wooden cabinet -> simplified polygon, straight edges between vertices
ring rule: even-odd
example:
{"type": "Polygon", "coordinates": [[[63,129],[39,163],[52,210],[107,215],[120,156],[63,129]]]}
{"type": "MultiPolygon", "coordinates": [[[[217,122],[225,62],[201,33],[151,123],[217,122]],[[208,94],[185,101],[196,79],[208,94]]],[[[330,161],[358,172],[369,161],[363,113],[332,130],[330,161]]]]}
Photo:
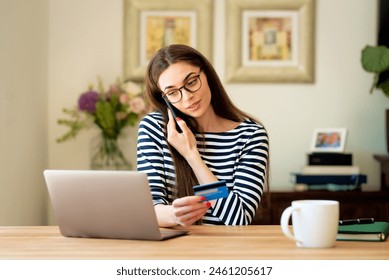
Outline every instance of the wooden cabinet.
{"type": "Polygon", "coordinates": [[[372,217],[377,221],[389,221],[389,191],[377,191],[373,192],[353,191],[336,192],[328,191],[307,191],[303,192],[270,192],[270,203],[268,207],[261,210],[259,214],[254,219],[253,224],[264,224],[275,225],[280,224],[280,218],[284,209],[291,205],[292,200],[315,199],[320,199],[337,200],[340,204],[340,219],[347,219],[372,217]]]}
{"type": "MultiPolygon", "coordinates": [[[[376,160],[380,163],[381,185],[381,190],[384,191],[388,191],[389,189],[389,156],[387,155],[373,155],[376,160]]],[[[389,116],[389,110],[387,110],[388,118],[389,116]]]]}

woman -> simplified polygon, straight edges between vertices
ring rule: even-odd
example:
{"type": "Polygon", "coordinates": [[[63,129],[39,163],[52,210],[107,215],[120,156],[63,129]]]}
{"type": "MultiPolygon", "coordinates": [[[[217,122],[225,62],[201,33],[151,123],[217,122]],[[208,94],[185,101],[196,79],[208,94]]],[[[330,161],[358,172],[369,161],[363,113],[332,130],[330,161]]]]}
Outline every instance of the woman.
{"type": "Polygon", "coordinates": [[[196,223],[234,225],[247,225],[251,223],[259,205],[264,192],[268,187],[268,137],[266,131],[262,125],[233,105],[210,62],[198,51],[186,45],[171,45],[159,50],[151,60],[148,66],[146,76],[146,96],[155,111],[147,115],[139,124],[137,157],[138,171],[147,172],[159,225],[164,228],[177,225],[188,226],[196,223]],[[206,202],[204,197],[193,195],[193,186],[215,182],[226,179],[229,197],[206,202]],[[176,112],[177,128],[172,112],[167,106],[168,101],[176,112]]]}

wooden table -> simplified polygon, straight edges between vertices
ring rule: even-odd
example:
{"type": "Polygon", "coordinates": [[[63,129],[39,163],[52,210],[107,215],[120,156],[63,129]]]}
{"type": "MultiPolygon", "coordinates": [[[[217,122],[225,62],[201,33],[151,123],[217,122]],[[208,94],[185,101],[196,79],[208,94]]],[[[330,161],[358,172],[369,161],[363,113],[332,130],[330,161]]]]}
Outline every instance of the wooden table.
{"type": "Polygon", "coordinates": [[[279,225],[260,225],[256,226],[240,226],[235,227],[219,226],[191,226],[189,235],[163,241],[118,240],[108,239],[68,238],[61,236],[57,226],[8,227],[0,227],[0,259],[7,259],[11,260],[20,259],[89,259],[93,260],[100,259],[129,259],[146,260],[150,259],[161,260],[165,259],[200,260],[237,260],[250,259],[285,260],[294,259],[298,260],[321,259],[331,260],[338,259],[356,260],[361,259],[370,260],[375,259],[389,260],[389,241],[381,242],[361,242],[337,241],[335,248],[316,249],[297,248],[293,242],[283,236],[279,225]]]}

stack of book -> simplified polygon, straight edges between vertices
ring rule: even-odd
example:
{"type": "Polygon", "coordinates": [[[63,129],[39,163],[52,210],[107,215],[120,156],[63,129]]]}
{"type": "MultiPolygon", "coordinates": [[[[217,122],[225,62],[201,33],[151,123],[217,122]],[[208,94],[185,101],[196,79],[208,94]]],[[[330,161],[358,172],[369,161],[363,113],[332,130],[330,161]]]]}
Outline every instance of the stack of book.
{"type": "Polygon", "coordinates": [[[337,240],[340,241],[385,241],[389,233],[389,222],[375,222],[367,224],[339,225],[338,229],[337,240]]]}
{"type": "Polygon", "coordinates": [[[308,165],[304,166],[301,172],[293,174],[295,183],[300,188],[304,185],[304,189],[313,190],[326,190],[335,191],[356,190],[360,190],[362,184],[367,183],[367,176],[361,173],[359,166],[353,165],[352,162],[352,154],[340,153],[313,153],[308,155],[308,165]]]}

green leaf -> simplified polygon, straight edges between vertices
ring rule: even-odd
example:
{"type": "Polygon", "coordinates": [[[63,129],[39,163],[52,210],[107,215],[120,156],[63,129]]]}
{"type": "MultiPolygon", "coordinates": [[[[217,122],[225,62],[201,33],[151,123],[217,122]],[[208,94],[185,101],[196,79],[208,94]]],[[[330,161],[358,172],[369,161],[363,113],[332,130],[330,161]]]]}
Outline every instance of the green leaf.
{"type": "Polygon", "coordinates": [[[387,80],[377,85],[378,88],[382,89],[384,94],[388,97],[389,97],[389,80],[387,80]]]}
{"type": "Polygon", "coordinates": [[[110,98],[110,102],[112,108],[114,108],[112,109],[116,111],[116,108],[119,104],[120,106],[119,99],[118,95],[111,95],[110,98]]]}
{"type": "Polygon", "coordinates": [[[65,114],[69,116],[69,119],[58,119],[57,122],[60,126],[61,125],[68,127],[68,131],[60,137],[59,136],[56,140],[59,144],[68,140],[76,137],[80,131],[87,128],[87,121],[88,115],[82,114],[76,109],[70,109],[64,108],[63,111],[65,114]]]}
{"type": "Polygon", "coordinates": [[[135,126],[138,120],[138,115],[132,112],[128,115],[126,125],[135,126]]]}
{"type": "Polygon", "coordinates": [[[115,131],[115,122],[114,111],[109,103],[100,101],[96,103],[96,117],[95,122],[102,130],[104,135],[108,137],[113,137],[117,136],[116,132],[115,131]]]}
{"type": "Polygon", "coordinates": [[[85,127],[78,119],[73,121],[74,120],[59,119],[58,122],[59,125],[63,125],[69,127],[68,132],[61,136],[62,137],[57,138],[57,142],[60,143],[61,143],[68,140],[72,138],[75,138],[79,132],[85,128],[85,127]]]}
{"type": "Polygon", "coordinates": [[[378,73],[382,72],[388,69],[389,69],[389,48],[388,48],[384,46],[378,46],[374,47],[370,46],[366,46],[362,51],[361,60],[362,65],[365,71],[369,72],[378,73]]]}

